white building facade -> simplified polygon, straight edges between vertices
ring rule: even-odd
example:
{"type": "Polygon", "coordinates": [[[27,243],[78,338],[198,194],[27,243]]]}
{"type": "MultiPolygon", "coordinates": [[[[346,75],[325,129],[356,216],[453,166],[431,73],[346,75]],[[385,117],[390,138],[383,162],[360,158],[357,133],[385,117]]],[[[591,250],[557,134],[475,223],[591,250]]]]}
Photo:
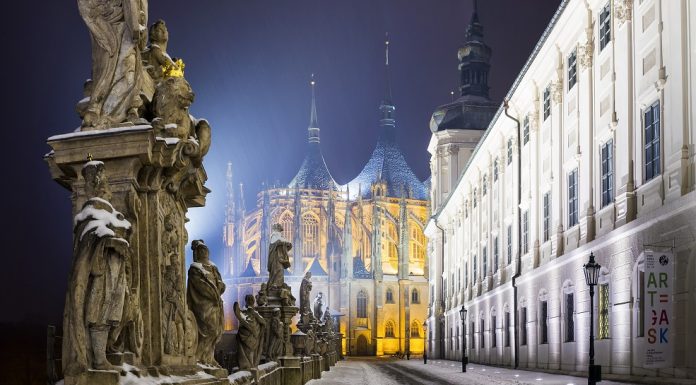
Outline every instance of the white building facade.
{"type": "Polygon", "coordinates": [[[684,0],[564,0],[509,92],[508,118],[502,105],[472,150],[469,138],[476,138],[476,131],[455,127],[434,131],[430,144],[432,176],[431,201],[433,214],[427,226],[431,299],[427,332],[428,355],[434,357],[460,360],[466,336],[466,352],[471,362],[546,370],[587,371],[589,360],[590,298],[582,268],[592,252],[602,267],[594,299],[595,363],[603,366],[602,373],[637,376],[696,378],[696,354],[689,354],[696,345],[696,197],[695,185],[696,89],[696,3],[684,0]],[[670,368],[646,369],[643,361],[646,339],[643,251],[673,251],[676,262],[672,282],[673,322],[668,333],[674,362],[670,368]],[[463,325],[458,311],[464,306],[468,316],[463,325]]]}

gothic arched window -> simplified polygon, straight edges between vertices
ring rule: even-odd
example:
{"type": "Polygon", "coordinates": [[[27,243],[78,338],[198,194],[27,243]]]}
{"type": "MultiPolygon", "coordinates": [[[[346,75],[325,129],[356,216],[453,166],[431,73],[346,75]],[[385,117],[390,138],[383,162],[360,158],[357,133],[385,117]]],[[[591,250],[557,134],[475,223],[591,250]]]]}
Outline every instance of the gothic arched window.
{"type": "Polygon", "coordinates": [[[367,295],[364,290],[362,290],[358,293],[357,298],[357,317],[360,318],[367,318],[367,295]]]}
{"type": "Polygon", "coordinates": [[[420,298],[418,290],[414,288],[411,293],[411,303],[415,304],[419,304],[420,302],[420,298]]]}
{"type": "Polygon", "coordinates": [[[413,338],[420,338],[420,325],[418,321],[414,320],[411,325],[410,332],[410,336],[413,338]]]}
{"type": "Polygon", "coordinates": [[[386,303],[394,303],[393,296],[393,290],[390,288],[388,288],[386,292],[386,303]]]}
{"type": "Polygon", "coordinates": [[[385,337],[388,338],[393,338],[395,337],[394,332],[394,324],[392,321],[388,321],[385,326],[385,337]]]}
{"type": "Polygon", "coordinates": [[[303,235],[302,244],[303,249],[302,256],[305,257],[314,257],[319,254],[320,246],[319,222],[315,215],[309,213],[302,216],[302,229],[301,234],[303,235]]]}
{"type": "Polygon", "coordinates": [[[286,210],[280,217],[278,221],[283,227],[283,231],[282,233],[284,238],[292,243],[293,237],[293,226],[294,222],[293,217],[291,213],[286,210]]]}

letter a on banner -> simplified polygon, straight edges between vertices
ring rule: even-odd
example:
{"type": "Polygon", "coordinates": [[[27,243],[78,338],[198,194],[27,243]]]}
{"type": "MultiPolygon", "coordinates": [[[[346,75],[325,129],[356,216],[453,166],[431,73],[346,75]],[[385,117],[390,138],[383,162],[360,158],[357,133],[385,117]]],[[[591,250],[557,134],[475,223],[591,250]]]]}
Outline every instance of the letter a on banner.
{"type": "Polygon", "coordinates": [[[644,251],[645,297],[641,299],[645,304],[644,323],[647,335],[644,341],[644,368],[664,368],[673,366],[673,344],[671,331],[674,326],[673,303],[674,257],[672,252],[662,252],[644,251]]]}

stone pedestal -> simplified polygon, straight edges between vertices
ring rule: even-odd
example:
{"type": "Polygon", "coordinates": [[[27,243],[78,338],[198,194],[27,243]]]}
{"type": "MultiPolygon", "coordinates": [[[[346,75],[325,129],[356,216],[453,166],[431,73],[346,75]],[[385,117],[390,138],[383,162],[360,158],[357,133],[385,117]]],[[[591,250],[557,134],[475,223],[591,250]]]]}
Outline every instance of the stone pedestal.
{"type": "Polygon", "coordinates": [[[323,359],[321,355],[317,354],[312,354],[312,378],[315,379],[320,379],[323,366],[323,359]]]}
{"type": "MultiPolygon", "coordinates": [[[[191,139],[157,138],[151,126],[134,126],[53,136],[47,141],[52,150],[45,158],[53,179],[71,192],[72,214],[78,213],[88,198],[85,194],[85,182],[81,174],[82,167],[89,158],[103,162],[112,196],[109,201],[131,223],[131,234],[129,240],[128,285],[134,310],[133,327],[136,348],[121,355],[109,355],[115,365],[131,364],[142,369],[142,373],[197,372],[195,345],[196,328],[186,304],[185,275],[185,247],[188,237],[184,225],[188,208],[204,206],[208,189],[204,186],[207,176],[201,164],[199,142],[191,139]],[[177,298],[178,305],[172,305],[172,298],[177,298]],[[176,311],[184,317],[175,316],[176,311]]],[[[70,385],[91,384],[118,384],[120,373],[116,371],[90,371],[72,377],[67,375],[64,382],[70,385]]],[[[227,375],[215,372],[215,376],[227,375]]]]}
{"type": "Polygon", "coordinates": [[[279,358],[280,364],[282,368],[282,385],[302,385],[307,381],[303,381],[303,375],[301,365],[301,358],[292,356],[285,356],[279,358]]]}

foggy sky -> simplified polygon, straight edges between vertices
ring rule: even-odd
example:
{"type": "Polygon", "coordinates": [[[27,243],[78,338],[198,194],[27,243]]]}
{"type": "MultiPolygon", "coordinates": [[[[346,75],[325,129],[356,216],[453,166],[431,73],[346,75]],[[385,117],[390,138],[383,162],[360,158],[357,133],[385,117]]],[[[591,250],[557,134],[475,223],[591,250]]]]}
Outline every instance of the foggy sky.
{"type": "MultiPolygon", "coordinates": [[[[378,106],[384,92],[383,47],[385,31],[390,33],[390,67],[399,141],[408,162],[421,180],[429,173],[427,146],[430,136],[428,121],[436,106],[450,101],[450,91],[458,88],[457,53],[471,15],[471,0],[195,0],[150,1],[150,22],[164,18],[170,31],[169,53],[186,61],[186,76],[197,95],[191,114],[211,121],[214,143],[204,162],[209,178],[207,186],[212,189],[206,208],[190,210],[189,239],[204,238],[211,248],[213,259],[220,261],[226,162],[234,163],[235,183],[244,182],[248,208],[252,207],[262,182],[287,184],[300,166],[306,142],[310,105],[309,75],[317,74],[317,107],[323,152],[330,171],[339,184],[347,182],[359,173],[374,148],[379,118],[378,106]]],[[[60,322],[72,251],[72,227],[70,193],[51,180],[43,155],[50,150],[44,141],[49,136],[72,131],[81,124],[73,106],[82,96],[82,84],[90,75],[90,38],[73,1],[15,2],[0,26],[4,53],[0,62],[4,86],[2,109],[4,120],[3,178],[3,243],[5,256],[0,273],[0,321],[60,322]]],[[[492,99],[500,103],[559,4],[560,0],[481,0],[479,13],[486,41],[494,49],[490,76],[492,99]]]]}

